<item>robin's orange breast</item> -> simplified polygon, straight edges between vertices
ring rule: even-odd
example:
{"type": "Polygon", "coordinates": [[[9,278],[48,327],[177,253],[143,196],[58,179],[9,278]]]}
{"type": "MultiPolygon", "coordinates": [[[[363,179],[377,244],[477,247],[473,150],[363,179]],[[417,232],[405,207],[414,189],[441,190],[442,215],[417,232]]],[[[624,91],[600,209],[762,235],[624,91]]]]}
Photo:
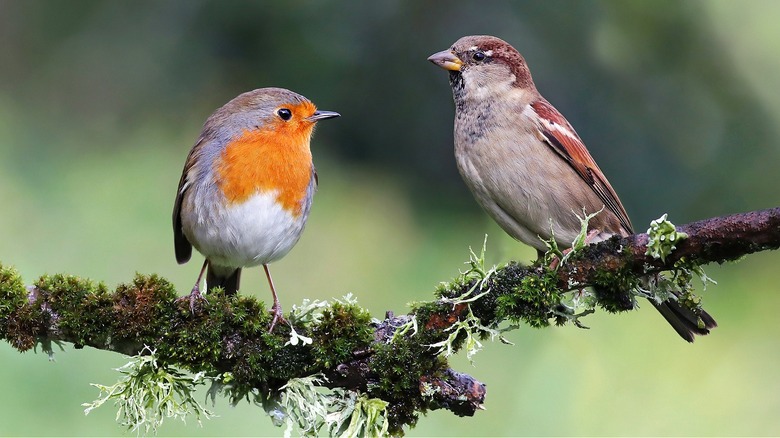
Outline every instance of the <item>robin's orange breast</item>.
{"type": "Polygon", "coordinates": [[[309,144],[313,125],[302,122],[290,124],[281,121],[269,125],[268,129],[248,130],[228,144],[224,150],[216,170],[218,177],[218,186],[229,203],[242,203],[255,194],[276,191],[277,201],[285,210],[298,217],[302,212],[302,203],[306,195],[312,176],[312,158],[309,144]]]}

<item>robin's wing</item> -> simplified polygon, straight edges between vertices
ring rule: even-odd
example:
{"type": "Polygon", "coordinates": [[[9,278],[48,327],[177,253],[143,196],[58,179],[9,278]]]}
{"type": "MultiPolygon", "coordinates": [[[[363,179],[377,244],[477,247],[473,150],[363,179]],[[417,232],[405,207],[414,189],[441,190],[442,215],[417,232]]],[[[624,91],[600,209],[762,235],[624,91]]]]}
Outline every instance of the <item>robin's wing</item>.
{"type": "Polygon", "coordinates": [[[196,161],[195,156],[200,148],[201,143],[205,140],[202,135],[190,152],[187,158],[179,183],[175,200],[172,218],[173,222],[174,240],[176,259],[179,264],[186,263],[191,258],[192,248],[191,244],[183,233],[181,217],[181,211],[184,195],[189,186],[187,178],[190,170],[196,161]]]}
{"type": "Polygon", "coordinates": [[[604,203],[607,208],[617,217],[621,225],[628,234],[633,234],[633,227],[625,210],[616,193],[591,156],[582,141],[567,120],[546,100],[540,99],[531,104],[532,109],[539,115],[542,121],[540,132],[543,140],[576,171],[579,175],[593,190],[604,203]]]}

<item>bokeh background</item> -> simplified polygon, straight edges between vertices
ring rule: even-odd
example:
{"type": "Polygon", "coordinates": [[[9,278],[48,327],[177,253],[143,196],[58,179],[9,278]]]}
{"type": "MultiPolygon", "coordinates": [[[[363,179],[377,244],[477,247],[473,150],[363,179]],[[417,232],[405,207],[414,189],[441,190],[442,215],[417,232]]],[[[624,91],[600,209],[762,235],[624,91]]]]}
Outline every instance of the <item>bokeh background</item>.
{"type": "MultiPolygon", "coordinates": [[[[71,273],[115,284],[131,280],[135,272],[159,273],[186,292],[196,277],[201,258],[179,267],[174,260],[170,212],[183,161],[208,114],[239,93],[263,86],[285,86],[344,116],[320,125],[312,147],[320,177],[320,188],[306,232],[297,247],[272,269],[286,309],[305,298],[327,299],[351,292],[378,318],[387,310],[404,313],[409,301],[429,299],[437,283],[455,277],[471,246],[477,247],[487,232],[490,263],[532,259],[534,252],[508,238],[481,212],[458,177],[452,153],[452,102],[446,74],[424,60],[464,35],[483,33],[506,38],[526,56],[540,90],[575,126],[620,195],[638,230],[665,212],[675,223],[779,205],[778,176],[780,161],[780,3],[769,1],[416,1],[79,1],[1,0],[0,17],[0,261],[17,267],[29,284],[43,273],[71,273]]],[[[517,345],[488,344],[472,366],[457,356],[452,365],[488,383],[487,410],[471,418],[456,418],[444,411],[424,416],[409,436],[622,435],[780,435],[779,254],[764,252],[734,264],[707,268],[719,284],[704,291],[705,304],[721,325],[712,335],[688,346],[649,307],[617,316],[599,313],[586,319],[590,331],[569,327],[536,330],[524,327],[508,335],[517,345]]],[[[98,392],[89,383],[113,383],[127,358],[90,349],[57,351],[54,363],[43,354],[21,353],[0,344],[0,435],[132,436],[114,423],[114,409],[106,406],[85,417],[80,404],[94,399],[98,392]]],[[[234,408],[221,399],[212,409],[221,416],[203,424],[167,422],[161,435],[282,435],[260,409],[244,404],[234,408]]],[[[245,272],[243,290],[267,300],[270,295],[260,270],[245,272]]]]}

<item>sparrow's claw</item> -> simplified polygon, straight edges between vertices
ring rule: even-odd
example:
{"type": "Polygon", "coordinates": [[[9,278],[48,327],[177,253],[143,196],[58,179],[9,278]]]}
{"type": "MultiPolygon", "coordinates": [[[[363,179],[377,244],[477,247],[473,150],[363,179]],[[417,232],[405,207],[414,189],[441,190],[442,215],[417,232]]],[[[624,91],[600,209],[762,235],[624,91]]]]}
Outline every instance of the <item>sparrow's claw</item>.
{"type": "MultiPolygon", "coordinates": [[[[596,229],[592,229],[588,231],[588,232],[585,238],[585,245],[589,245],[593,242],[594,238],[600,234],[600,231],[596,229]]],[[[549,266],[549,269],[554,270],[558,267],[560,261],[558,257],[554,257],[552,261],[549,266]]],[[[569,248],[563,251],[562,253],[564,257],[573,249],[569,248]]]]}

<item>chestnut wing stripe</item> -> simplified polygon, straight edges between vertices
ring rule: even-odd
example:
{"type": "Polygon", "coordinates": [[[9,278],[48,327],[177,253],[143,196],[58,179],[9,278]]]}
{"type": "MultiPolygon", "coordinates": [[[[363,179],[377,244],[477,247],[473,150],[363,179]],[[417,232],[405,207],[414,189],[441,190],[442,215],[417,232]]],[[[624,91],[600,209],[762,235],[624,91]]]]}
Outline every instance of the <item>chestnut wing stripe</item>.
{"type": "Polygon", "coordinates": [[[591,168],[575,161],[561,142],[552,132],[542,129],[541,133],[553,150],[573,168],[594,191],[603,202],[608,209],[617,216],[622,226],[629,234],[633,234],[633,228],[625,210],[616,198],[613,191],[607,182],[603,180],[601,176],[591,168]]]}

